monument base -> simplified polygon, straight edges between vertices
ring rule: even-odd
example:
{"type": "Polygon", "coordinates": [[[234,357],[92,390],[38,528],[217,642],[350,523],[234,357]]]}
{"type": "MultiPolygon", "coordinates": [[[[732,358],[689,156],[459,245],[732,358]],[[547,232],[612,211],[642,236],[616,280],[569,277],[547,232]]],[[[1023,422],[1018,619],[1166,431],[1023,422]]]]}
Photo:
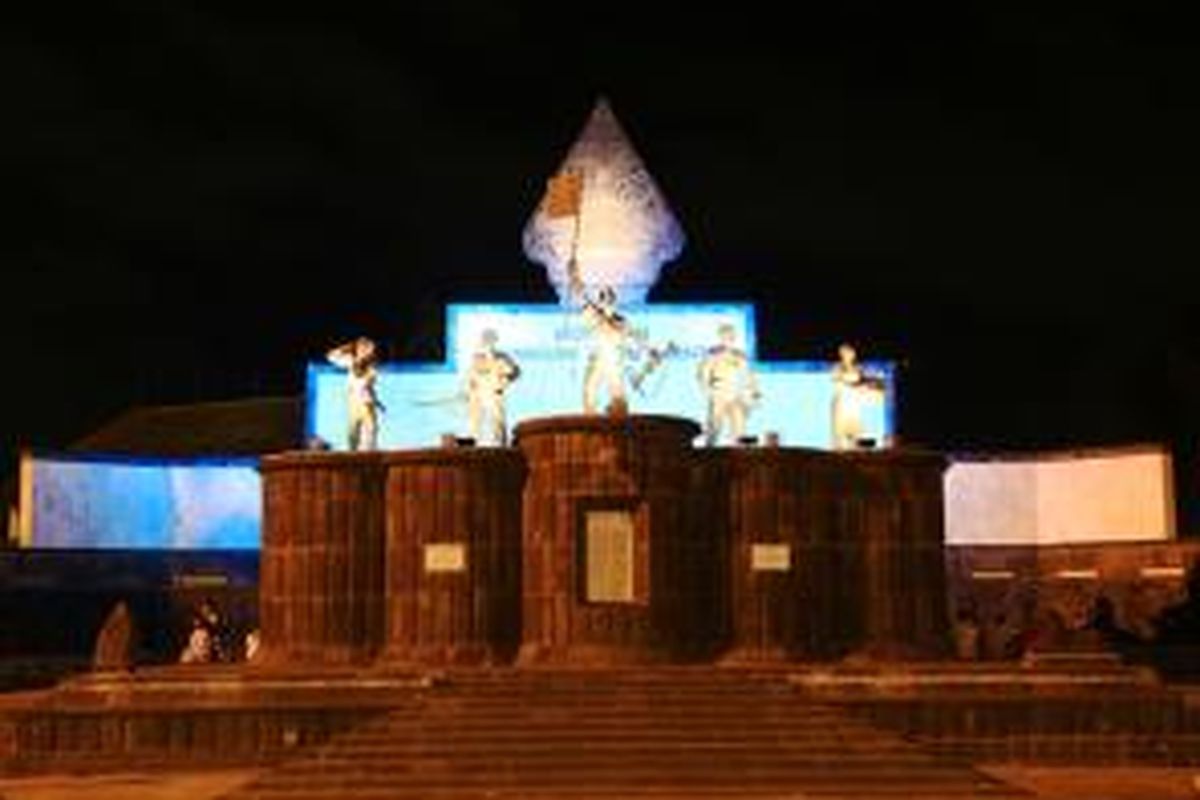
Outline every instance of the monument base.
{"type": "Polygon", "coordinates": [[[676,662],[672,655],[664,651],[646,647],[629,647],[617,645],[591,644],[572,644],[564,646],[548,646],[532,643],[521,646],[514,666],[521,667],[587,667],[604,668],[666,665],[676,662]]]}
{"type": "Polygon", "coordinates": [[[647,696],[789,697],[820,708],[845,707],[883,727],[964,747],[1022,747],[1026,759],[1054,758],[1066,737],[1083,749],[1080,754],[1105,752],[1105,760],[1138,757],[1132,741],[1152,734],[1162,752],[1200,740],[1200,718],[1186,710],[1186,695],[1161,685],[1150,671],[1114,665],[1050,665],[1031,667],[1015,663],[838,664],[826,665],[749,661],[738,665],[674,666],[616,663],[631,653],[589,647],[544,655],[529,650],[530,669],[447,668],[297,669],[214,666],[174,666],[75,678],[49,690],[0,696],[0,771],[39,772],[258,764],[292,758],[338,734],[387,717],[420,726],[425,717],[453,727],[458,716],[486,713],[495,721],[495,702],[538,694],[550,685],[593,704],[623,703],[641,709],[647,696]],[[570,654],[570,663],[550,663],[540,657],[570,654]]]}

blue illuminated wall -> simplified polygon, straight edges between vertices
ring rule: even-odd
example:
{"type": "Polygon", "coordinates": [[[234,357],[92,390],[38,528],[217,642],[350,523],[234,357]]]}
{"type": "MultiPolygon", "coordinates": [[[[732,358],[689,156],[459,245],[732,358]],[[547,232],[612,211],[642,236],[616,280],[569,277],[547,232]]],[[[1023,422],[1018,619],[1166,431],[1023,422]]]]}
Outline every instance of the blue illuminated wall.
{"type": "MultiPolygon", "coordinates": [[[[255,459],[136,459],[121,457],[35,455],[22,467],[23,524],[28,526],[27,545],[44,548],[195,549],[254,549],[259,546],[261,523],[261,483],[255,459]]],[[[580,413],[588,336],[577,315],[557,305],[458,305],[447,307],[447,358],[443,363],[385,364],[380,369],[379,393],[387,411],[382,417],[380,444],[386,448],[434,446],[443,434],[466,435],[460,366],[468,364],[485,328],[499,332],[499,347],[516,357],[523,372],[509,393],[509,424],[535,416],[580,413]]],[[[673,346],[673,352],[629,399],[634,413],[665,413],[703,420],[706,403],[696,377],[698,363],[716,340],[719,325],[733,325],[738,341],[754,359],[756,351],[753,307],[747,304],[648,305],[625,310],[632,323],[657,347],[673,346]]],[[[783,445],[828,448],[831,441],[832,363],[824,361],[753,361],[763,398],[749,418],[749,434],[778,433],[783,445]]],[[[345,449],[345,374],[321,362],[308,367],[307,433],[345,449]]],[[[887,388],[884,401],[866,407],[866,435],[885,443],[891,439],[894,398],[893,370],[889,363],[865,362],[866,369],[884,378],[887,388]]],[[[643,363],[633,359],[630,370],[638,371],[643,363]]]]}
{"type": "MultiPolygon", "coordinates": [[[[377,387],[386,412],[381,416],[380,446],[387,449],[435,445],[443,434],[466,435],[465,403],[462,398],[462,368],[467,365],[484,329],[492,328],[499,333],[499,348],[515,356],[523,374],[509,392],[508,415],[510,426],[530,417],[581,412],[588,334],[576,313],[557,305],[484,305],[452,304],[447,307],[446,362],[381,365],[377,387]]],[[[719,324],[732,324],[742,347],[755,359],[757,350],[752,304],[651,304],[622,310],[655,346],[675,345],[674,354],[644,382],[641,392],[630,392],[632,412],[673,414],[703,421],[706,403],[695,375],[705,351],[716,343],[719,324]]],[[[764,398],[749,417],[748,434],[778,433],[783,445],[828,448],[831,442],[832,364],[826,361],[756,362],[754,366],[764,398]]],[[[321,361],[308,365],[307,435],[319,437],[338,449],[346,448],[345,372],[321,361]]],[[[886,443],[893,433],[894,382],[892,364],[866,361],[863,367],[885,379],[887,390],[884,401],[868,405],[864,415],[865,435],[886,443]]],[[[641,362],[630,361],[630,371],[639,370],[641,362]]]]}
{"type": "Polygon", "coordinates": [[[254,460],[150,460],[94,457],[34,456],[27,472],[31,485],[31,546],[42,548],[201,549],[255,549],[259,546],[261,522],[261,480],[254,460]]]}

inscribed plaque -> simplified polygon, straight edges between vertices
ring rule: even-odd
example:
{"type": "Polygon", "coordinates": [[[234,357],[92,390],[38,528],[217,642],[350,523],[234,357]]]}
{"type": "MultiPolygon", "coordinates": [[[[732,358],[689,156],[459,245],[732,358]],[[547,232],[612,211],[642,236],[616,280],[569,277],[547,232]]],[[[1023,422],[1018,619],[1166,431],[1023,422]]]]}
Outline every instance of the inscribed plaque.
{"type": "Polygon", "coordinates": [[[426,573],[455,573],[464,572],[466,568],[466,549],[463,543],[429,543],[424,546],[424,568],[426,573]]]}
{"type": "Polygon", "coordinates": [[[632,512],[624,510],[597,510],[586,512],[585,549],[585,599],[589,602],[634,602],[634,517],[632,512]]]}
{"type": "Polygon", "coordinates": [[[751,548],[751,570],[756,571],[767,571],[786,572],[791,570],[790,546],[786,544],[753,544],[751,548]]]}

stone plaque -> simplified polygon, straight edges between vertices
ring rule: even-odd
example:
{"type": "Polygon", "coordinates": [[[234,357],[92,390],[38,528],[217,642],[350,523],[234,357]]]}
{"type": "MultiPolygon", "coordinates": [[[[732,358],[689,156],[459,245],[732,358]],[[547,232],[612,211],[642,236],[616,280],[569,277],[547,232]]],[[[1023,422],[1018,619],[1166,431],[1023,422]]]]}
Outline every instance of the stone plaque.
{"type": "Polygon", "coordinates": [[[596,510],[586,512],[585,549],[585,599],[589,602],[634,602],[634,512],[626,510],[596,510]]]}
{"type": "Polygon", "coordinates": [[[791,570],[790,546],[786,544],[777,544],[757,543],[751,545],[751,570],[758,572],[787,572],[791,570]]]}
{"type": "Polygon", "coordinates": [[[424,546],[424,568],[426,573],[460,573],[466,571],[466,546],[461,543],[429,543],[424,546]]]}

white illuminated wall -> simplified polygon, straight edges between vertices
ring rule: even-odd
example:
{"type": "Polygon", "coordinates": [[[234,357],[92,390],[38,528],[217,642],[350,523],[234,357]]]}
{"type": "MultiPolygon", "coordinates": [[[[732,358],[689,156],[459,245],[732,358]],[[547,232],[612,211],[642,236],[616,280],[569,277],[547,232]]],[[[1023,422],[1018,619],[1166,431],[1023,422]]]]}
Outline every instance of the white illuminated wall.
{"type": "Polygon", "coordinates": [[[1147,448],[1135,450],[1091,451],[989,459],[955,459],[945,476],[946,539],[949,544],[962,545],[1004,544],[1008,545],[1092,543],[1131,541],[1166,541],[1175,537],[1174,496],[1170,453],[1157,449],[1147,448]]]}
{"type": "MultiPolygon", "coordinates": [[[[445,363],[382,365],[377,386],[385,411],[381,419],[380,446],[387,449],[435,446],[443,434],[467,435],[460,365],[467,365],[486,328],[499,333],[498,348],[515,356],[523,372],[508,394],[509,425],[538,416],[581,413],[583,379],[588,349],[588,334],[576,312],[561,306],[548,305],[449,305],[447,312],[445,363]]],[[[717,342],[717,329],[723,322],[734,326],[739,344],[753,358],[756,352],[753,305],[731,304],[649,304],[622,310],[654,347],[673,345],[674,352],[644,381],[641,392],[629,391],[630,408],[635,413],[663,413],[703,420],[707,411],[697,377],[697,368],[706,351],[717,342]]],[[[831,441],[832,363],[824,361],[754,362],[763,398],[748,418],[748,434],[779,433],[783,445],[829,448],[831,441]]],[[[320,361],[308,366],[307,435],[321,438],[338,450],[346,447],[345,372],[320,361]]],[[[893,368],[887,363],[866,361],[864,367],[886,379],[886,400],[865,407],[866,434],[882,443],[892,438],[893,368]]],[[[644,362],[631,360],[628,371],[636,373],[644,362]]]]}

